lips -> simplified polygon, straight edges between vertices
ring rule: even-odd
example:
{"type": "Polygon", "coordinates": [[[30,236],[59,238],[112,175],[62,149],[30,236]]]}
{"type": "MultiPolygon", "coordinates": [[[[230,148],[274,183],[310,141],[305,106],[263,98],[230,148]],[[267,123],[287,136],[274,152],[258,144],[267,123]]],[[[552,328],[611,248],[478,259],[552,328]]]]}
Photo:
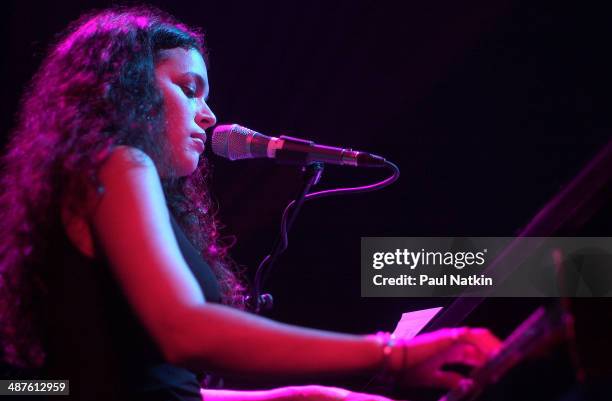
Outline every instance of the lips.
{"type": "Polygon", "coordinates": [[[192,132],[191,137],[195,139],[200,139],[204,144],[206,141],[206,134],[204,133],[193,133],[192,132]]]}
{"type": "Polygon", "coordinates": [[[192,133],[190,136],[198,146],[200,152],[203,152],[205,147],[206,137],[205,133],[192,133]]]}

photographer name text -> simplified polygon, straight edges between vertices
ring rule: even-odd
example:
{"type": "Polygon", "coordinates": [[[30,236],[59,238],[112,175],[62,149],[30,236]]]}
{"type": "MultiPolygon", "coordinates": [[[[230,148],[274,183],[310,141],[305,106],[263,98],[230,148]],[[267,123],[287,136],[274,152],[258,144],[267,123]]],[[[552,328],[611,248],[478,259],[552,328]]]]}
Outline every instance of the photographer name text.
{"type": "Polygon", "coordinates": [[[482,269],[486,261],[487,249],[464,252],[455,252],[427,251],[423,248],[419,251],[411,251],[407,249],[397,249],[393,252],[373,252],[371,267],[378,273],[382,273],[381,269],[391,267],[395,270],[402,269],[401,273],[392,275],[374,274],[372,278],[374,286],[405,286],[452,287],[456,286],[467,287],[484,287],[493,286],[493,279],[477,272],[467,272],[464,268],[482,269]],[[452,273],[447,271],[450,268],[456,271],[452,273]],[[429,272],[422,272],[423,268],[429,272]]]}

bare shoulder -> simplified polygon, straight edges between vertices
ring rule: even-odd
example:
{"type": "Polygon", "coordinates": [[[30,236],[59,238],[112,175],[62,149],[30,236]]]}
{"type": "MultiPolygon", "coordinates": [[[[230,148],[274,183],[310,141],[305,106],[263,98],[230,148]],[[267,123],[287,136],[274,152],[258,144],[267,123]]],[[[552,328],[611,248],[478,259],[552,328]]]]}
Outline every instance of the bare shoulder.
{"type": "MultiPolygon", "coordinates": [[[[152,159],[143,151],[133,147],[125,146],[117,146],[100,169],[99,176],[101,187],[99,203],[110,203],[116,206],[134,207],[133,211],[152,209],[156,210],[156,218],[162,216],[167,217],[167,209],[159,175],[152,159]]],[[[99,209],[101,205],[97,205],[96,209],[99,209]]]]}
{"type": "Polygon", "coordinates": [[[86,200],[78,212],[68,207],[66,203],[62,203],[61,217],[67,236],[76,248],[83,254],[91,258],[96,256],[97,252],[94,245],[92,219],[102,199],[110,196],[104,196],[107,192],[111,192],[110,198],[117,198],[117,192],[134,191],[139,192],[142,197],[145,191],[160,197],[159,191],[150,190],[151,186],[155,187],[158,178],[156,169],[153,161],[146,153],[136,148],[127,146],[116,146],[101,166],[98,176],[101,185],[95,189],[93,185],[84,189],[87,193],[86,200]]]}
{"type": "Polygon", "coordinates": [[[136,148],[125,146],[117,146],[101,168],[99,174],[101,189],[95,209],[92,215],[94,227],[115,227],[128,229],[126,222],[130,221],[139,223],[138,227],[145,228],[142,226],[160,228],[160,222],[169,222],[169,214],[159,175],[152,159],[144,152],[136,148]]]}

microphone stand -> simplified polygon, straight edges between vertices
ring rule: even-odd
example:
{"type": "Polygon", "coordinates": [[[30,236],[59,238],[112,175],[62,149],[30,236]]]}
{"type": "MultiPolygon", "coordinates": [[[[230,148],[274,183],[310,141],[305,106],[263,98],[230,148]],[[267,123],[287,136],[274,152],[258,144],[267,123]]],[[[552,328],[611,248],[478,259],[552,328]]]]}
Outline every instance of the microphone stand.
{"type": "Polygon", "coordinates": [[[273,305],[273,299],[272,295],[268,293],[262,294],[262,288],[279,255],[285,251],[287,247],[287,234],[291,228],[301,208],[310,189],[318,183],[323,172],[324,166],[322,162],[312,162],[302,168],[303,173],[303,183],[293,204],[292,210],[285,209],[285,214],[291,212],[284,225],[282,224],[281,231],[274,244],[272,252],[264,258],[257,269],[253,289],[250,296],[247,296],[247,302],[253,309],[255,313],[261,313],[262,310],[270,310],[273,305]]]}

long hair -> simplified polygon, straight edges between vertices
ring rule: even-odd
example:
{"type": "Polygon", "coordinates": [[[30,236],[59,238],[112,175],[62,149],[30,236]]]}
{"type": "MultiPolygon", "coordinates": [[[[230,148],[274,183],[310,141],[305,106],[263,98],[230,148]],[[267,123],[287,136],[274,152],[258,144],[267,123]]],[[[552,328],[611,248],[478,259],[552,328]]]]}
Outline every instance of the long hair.
{"type": "MultiPolygon", "coordinates": [[[[45,290],[45,282],[37,268],[49,253],[48,236],[57,231],[61,207],[66,206],[78,213],[84,206],[86,189],[99,187],[98,171],[115,146],[122,145],[136,147],[151,156],[159,169],[168,167],[164,126],[163,96],[155,83],[154,67],[160,51],[173,48],[195,49],[206,56],[202,34],[174,20],[171,16],[150,7],[115,8],[85,15],[70,25],[50,49],[42,65],[24,92],[20,106],[17,125],[10,138],[6,153],[2,159],[0,211],[0,339],[5,361],[23,367],[41,366],[45,358],[37,322],[37,300],[45,290]]],[[[242,308],[244,289],[234,264],[227,254],[227,245],[219,236],[219,230],[207,184],[209,169],[205,158],[201,158],[197,171],[188,177],[161,180],[168,205],[187,235],[210,265],[218,279],[224,303],[242,308]]]]}

